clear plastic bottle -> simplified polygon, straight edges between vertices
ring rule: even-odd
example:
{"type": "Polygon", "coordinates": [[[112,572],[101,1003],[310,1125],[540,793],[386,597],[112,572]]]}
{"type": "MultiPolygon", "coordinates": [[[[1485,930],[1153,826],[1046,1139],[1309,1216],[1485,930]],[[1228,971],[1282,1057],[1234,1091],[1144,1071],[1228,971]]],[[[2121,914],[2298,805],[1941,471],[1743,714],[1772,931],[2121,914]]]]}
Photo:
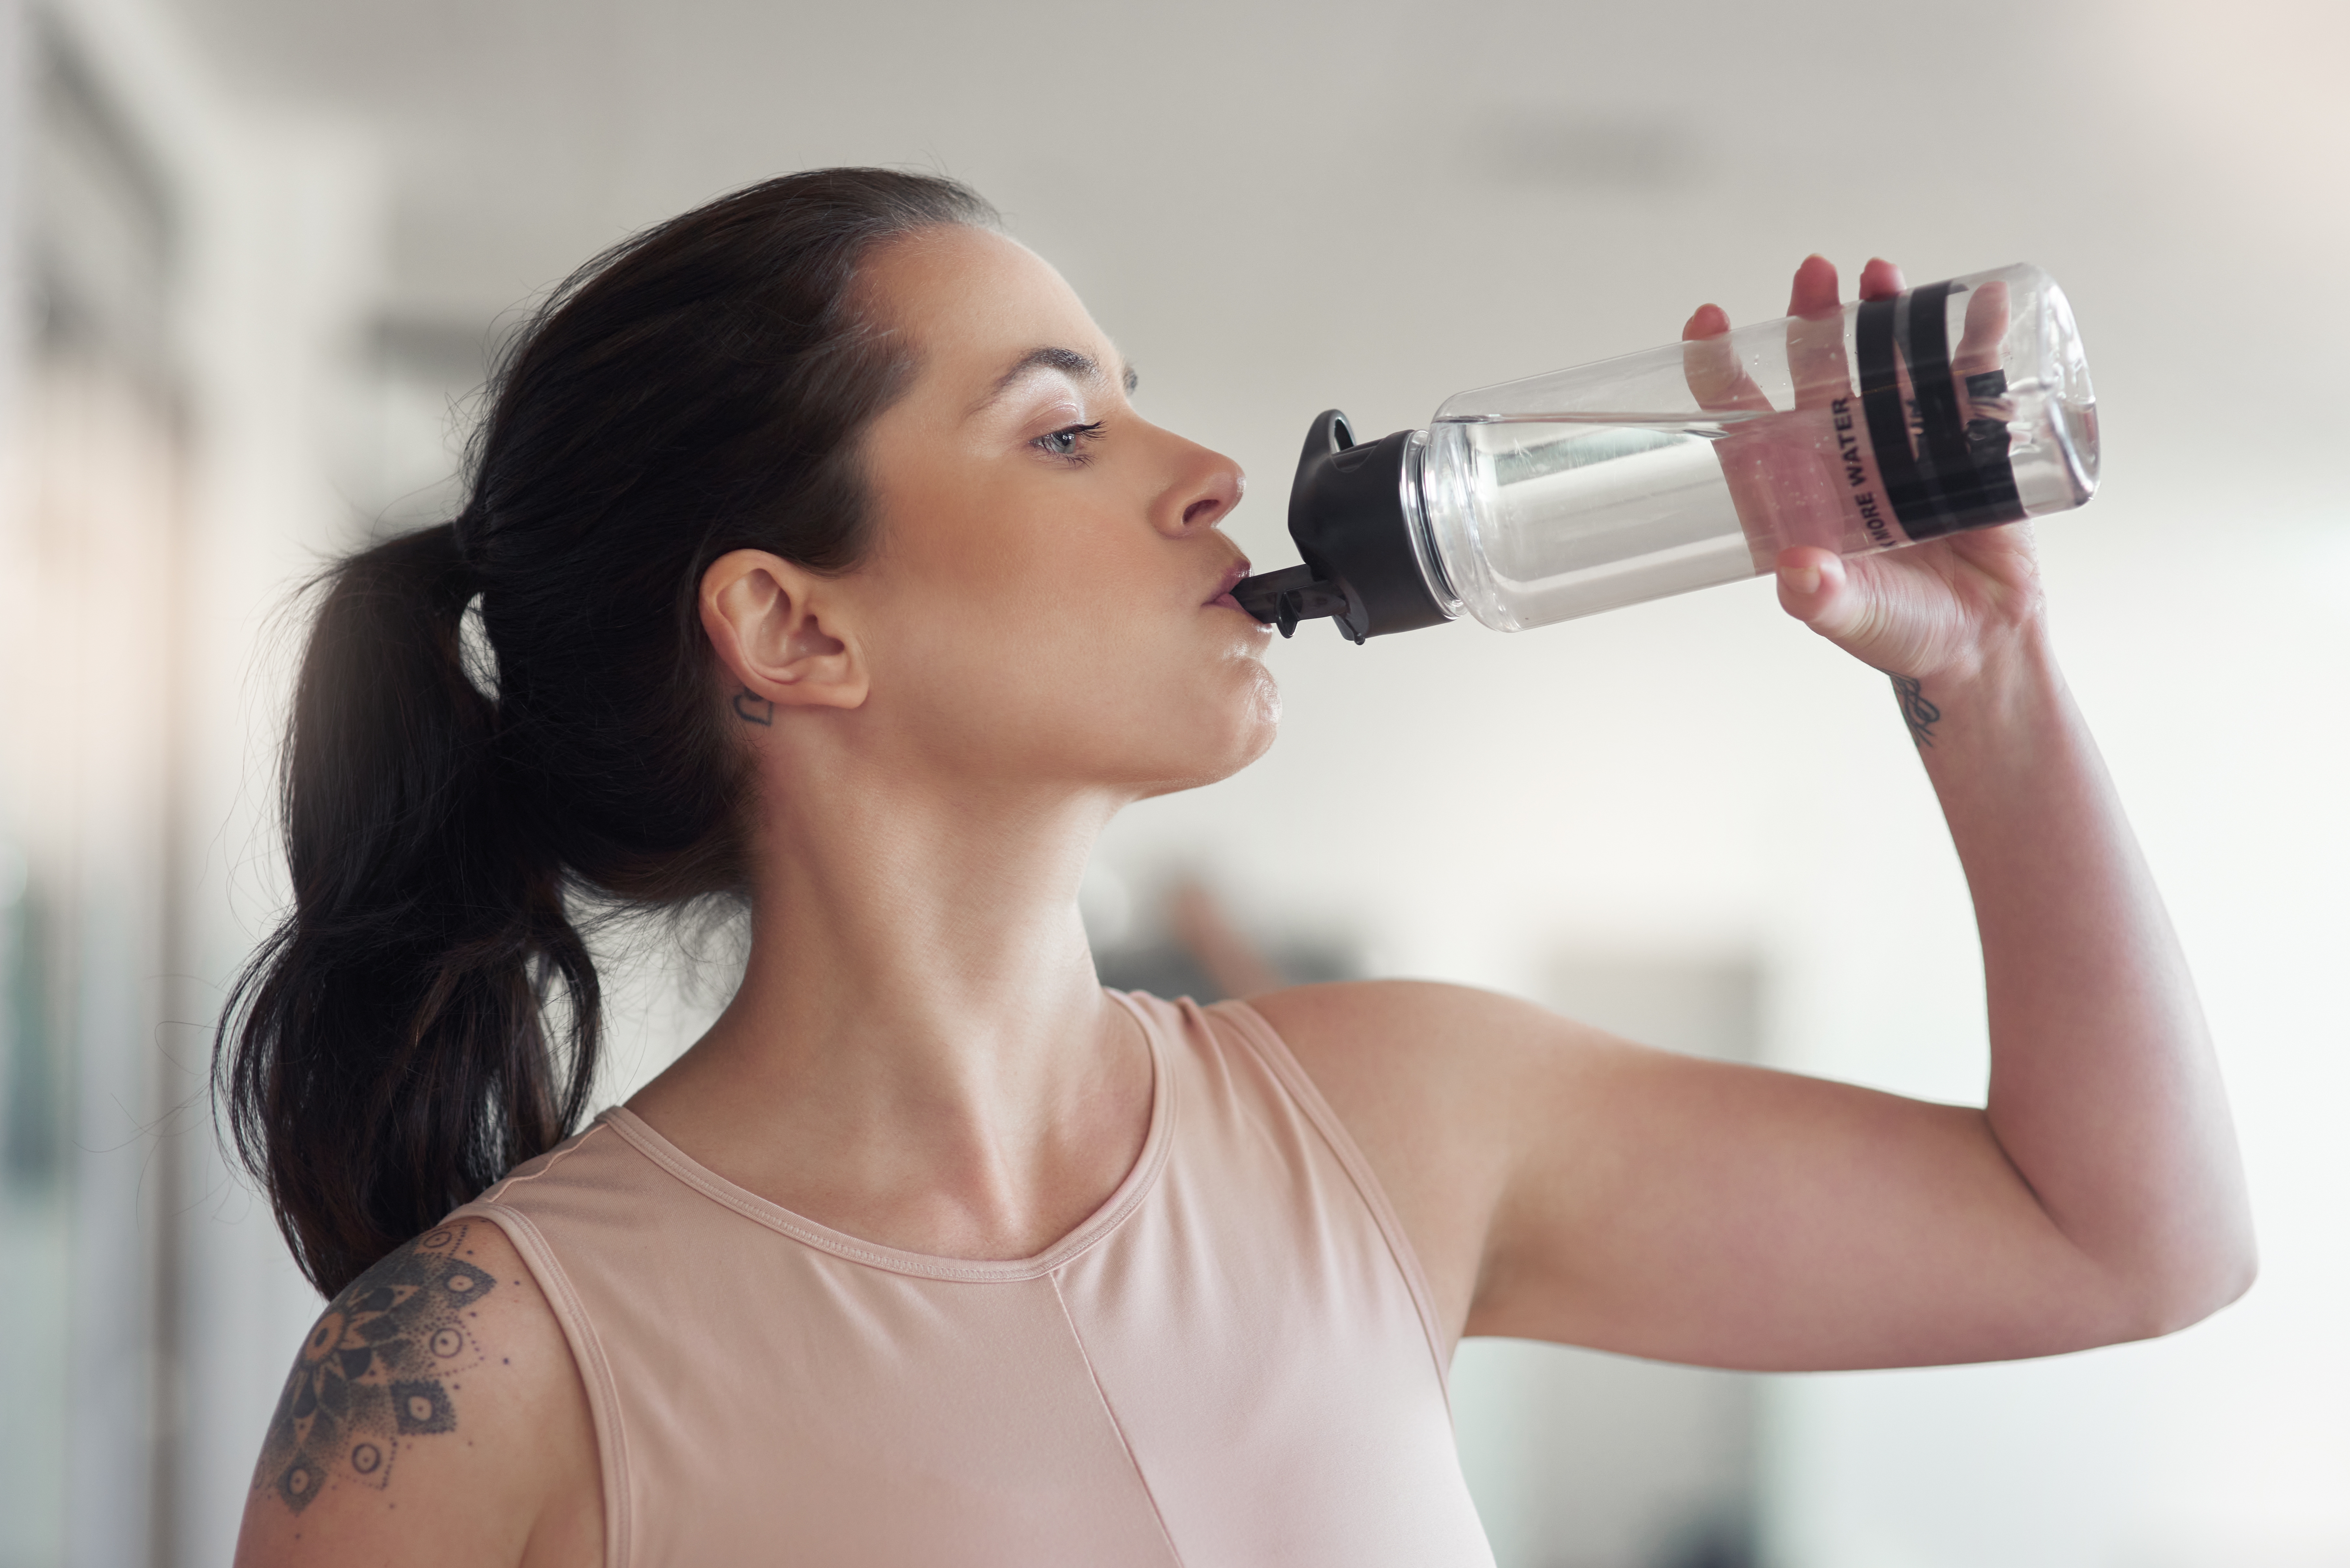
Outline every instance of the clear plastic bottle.
{"type": "Polygon", "coordinates": [[[1496,630],[1522,629],[1770,571],[1785,546],[1815,544],[1851,556],[2072,508],[2088,500],[2097,484],[2097,416],[2070,306],[2045,272],[2018,265],[1807,317],[1793,317],[1458,395],[1440,407],[1430,426],[1360,447],[1335,410],[1315,422],[1293,493],[1290,524],[1307,565],[1243,584],[1241,602],[1287,631],[1298,618],[1330,613],[1353,639],[1468,615],[1496,630]]]}

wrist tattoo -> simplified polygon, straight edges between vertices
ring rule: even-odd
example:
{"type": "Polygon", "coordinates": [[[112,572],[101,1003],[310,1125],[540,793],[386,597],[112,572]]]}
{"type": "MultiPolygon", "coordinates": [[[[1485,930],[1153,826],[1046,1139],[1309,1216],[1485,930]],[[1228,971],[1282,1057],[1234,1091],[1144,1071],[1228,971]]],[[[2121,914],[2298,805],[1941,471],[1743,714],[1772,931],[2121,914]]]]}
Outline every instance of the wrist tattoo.
{"type": "Polygon", "coordinates": [[[1924,696],[1920,680],[1909,677],[1896,675],[1891,677],[1903,715],[1917,746],[1929,749],[1933,745],[1932,726],[1943,717],[1940,709],[1924,696]]]}
{"type": "Polygon", "coordinates": [[[743,722],[764,727],[771,727],[774,714],[774,704],[771,701],[761,698],[745,687],[737,692],[732,700],[732,706],[737,717],[743,722]]]}

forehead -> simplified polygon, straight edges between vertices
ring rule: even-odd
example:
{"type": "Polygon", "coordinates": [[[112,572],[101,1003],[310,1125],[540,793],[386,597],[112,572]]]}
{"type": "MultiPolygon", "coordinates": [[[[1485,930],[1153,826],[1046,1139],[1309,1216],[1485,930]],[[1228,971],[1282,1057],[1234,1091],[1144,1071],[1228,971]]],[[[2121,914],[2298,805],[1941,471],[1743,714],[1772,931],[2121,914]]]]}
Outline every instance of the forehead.
{"type": "Polygon", "coordinates": [[[985,389],[1014,360],[1040,345],[1055,344],[1082,351],[1112,367],[1117,357],[1073,290],[1049,265],[1019,243],[986,231],[952,226],[924,231],[893,243],[865,265],[859,281],[866,308],[889,329],[910,338],[923,363],[920,379],[944,391],[985,389]]]}

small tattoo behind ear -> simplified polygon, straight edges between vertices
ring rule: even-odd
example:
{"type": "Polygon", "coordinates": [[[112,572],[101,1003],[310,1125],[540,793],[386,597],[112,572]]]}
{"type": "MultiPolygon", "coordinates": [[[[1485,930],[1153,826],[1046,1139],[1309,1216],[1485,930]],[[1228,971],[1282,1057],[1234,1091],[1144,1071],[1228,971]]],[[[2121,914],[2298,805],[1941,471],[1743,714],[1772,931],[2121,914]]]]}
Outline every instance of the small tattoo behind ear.
{"type": "Polygon", "coordinates": [[[745,687],[737,692],[732,700],[733,709],[738,718],[743,722],[765,727],[772,727],[775,703],[758,696],[745,687]]]}

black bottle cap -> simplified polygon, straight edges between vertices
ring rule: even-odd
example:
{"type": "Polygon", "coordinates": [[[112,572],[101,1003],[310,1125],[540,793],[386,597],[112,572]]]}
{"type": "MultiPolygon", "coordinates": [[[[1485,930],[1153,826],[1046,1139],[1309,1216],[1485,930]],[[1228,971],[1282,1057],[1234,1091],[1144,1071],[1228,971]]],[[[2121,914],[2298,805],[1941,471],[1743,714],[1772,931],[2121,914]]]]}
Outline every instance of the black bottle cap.
{"type": "Polygon", "coordinates": [[[1351,641],[1441,623],[1450,618],[1430,591],[1410,540],[1403,488],[1415,431],[1399,431],[1370,445],[1357,445],[1345,413],[1332,409],[1315,419],[1305,443],[1289,502],[1289,530],[1305,565],[1247,577],[1232,591],[1243,608],[1290,636],[1298,621],[1329,615],[1351,641]]]}

